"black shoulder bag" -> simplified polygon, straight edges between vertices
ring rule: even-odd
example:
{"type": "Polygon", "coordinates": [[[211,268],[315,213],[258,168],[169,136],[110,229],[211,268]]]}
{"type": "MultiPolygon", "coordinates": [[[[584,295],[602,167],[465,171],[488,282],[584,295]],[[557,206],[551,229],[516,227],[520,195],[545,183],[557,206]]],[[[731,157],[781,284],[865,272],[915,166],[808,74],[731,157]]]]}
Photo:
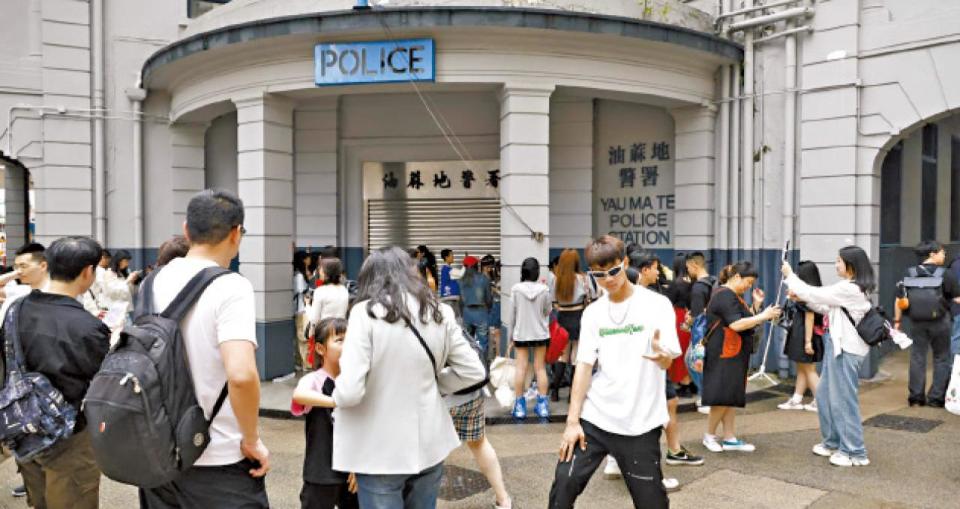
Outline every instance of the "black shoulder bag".
{"type": "Polygon", "coordinates": [[[841,307],[843,312],[854,327],[862,340],[870,346],[876,346],[887,340],[891,340],[892,338],[889,332],[888,325],[883,309],[878,306],[874,306],[868,311],[861,320],[859,324],[854,321],[850,313],[845,307],[841,307]]]}
{"type": "MultiPolygon", "coordinates": [[[[485,374],[484,379],[480,382],[463,389],[454,392],[455,395],[462,395],[472,393],[485,387],[489,382],[489,367],[485,361],[485,356],[480,348],[479,344],[474,337],[466,333],[466,331],[462,331],[464,336],[469,344],[477,353],[484,367],[485,374]]],[[[438,369],[435,357],[423,338],[418,329],[414,326],[409,318],[402,317],[408,328],[414,333],[430,361],[433,368],[435,379],[439,384],[438,375],[438,369]]]]}

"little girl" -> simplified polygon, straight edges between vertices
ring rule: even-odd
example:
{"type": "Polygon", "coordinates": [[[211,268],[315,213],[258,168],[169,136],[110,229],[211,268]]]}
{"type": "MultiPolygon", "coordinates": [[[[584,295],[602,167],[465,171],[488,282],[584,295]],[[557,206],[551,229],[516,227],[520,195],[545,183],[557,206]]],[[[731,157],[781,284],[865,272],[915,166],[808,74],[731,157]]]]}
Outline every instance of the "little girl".
{"type": "Polygon", "coordinates": [[[314,371],[301,378],[294,392],[290,412],[296,416],[306,415],[306,450],[303,468],[303,486],[300,496],[302,509],[350,509],[358,507],[356,480],[354,474],[346,474],[332,470],[333,417],[331,409],[335,406],[331,395],[335,386],[334,380],[340,373],[340,359],[347,323],[343,318],[326,318],[319,322],[315,330],[316,343],[312,354],[314,371]]]}

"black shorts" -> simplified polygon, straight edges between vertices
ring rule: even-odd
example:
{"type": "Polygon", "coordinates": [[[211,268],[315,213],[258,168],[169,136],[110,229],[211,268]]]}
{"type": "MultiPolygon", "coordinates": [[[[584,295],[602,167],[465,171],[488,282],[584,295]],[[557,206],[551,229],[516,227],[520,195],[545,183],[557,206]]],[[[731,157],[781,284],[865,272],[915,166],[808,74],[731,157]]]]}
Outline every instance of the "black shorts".
{"type": "Polygon", "coordinates": [[[259,465],[249,460],[245,459],[232,465],[216,466],[193,466],[171,484],[151,489],[140,489],[140,509],[269,509],[264,477],[256,478],[250,476],[249,471],[259,465]]]}

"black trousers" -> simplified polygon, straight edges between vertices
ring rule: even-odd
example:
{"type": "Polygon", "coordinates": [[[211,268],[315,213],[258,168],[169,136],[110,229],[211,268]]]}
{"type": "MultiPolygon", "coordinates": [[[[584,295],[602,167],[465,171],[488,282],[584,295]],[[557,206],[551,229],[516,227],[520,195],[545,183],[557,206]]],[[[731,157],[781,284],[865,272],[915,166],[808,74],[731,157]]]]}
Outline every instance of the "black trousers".
{"type": "Polygon", "coordinates": [[[334,485],[310,483],[305,481],[300,494],[301,509],[355,509],[359,508],[358,498],[356,494],[350,493],[346,484],[338,484],[334,485]]]}
{"type": "Polygon", "coordinates": [[[576,500],[583,491],[594,473],[608,454],[612,455],[620,467],[635,508],[654,509],[669,508],[669,500],[662,484],[660,437],[663,428],[657,428],[639,436],[627,436],[610,433],[600,429],[587,421],[580,419],[586,438],[586,450],[581,450],[579,445],[575,445],[575,451],[571,462],[559,462],[556,469],[555,478],[549,497],[549,509],[573,509],[576,500]]]}
{"type": "Polygon", "coordinates": [[[148,489],[139,489],[140,509],[270,509],[265,486],[265,478],[255,478],[249,475],[249,470],[256,468],[255,463],[246,459],[234,464],[214,467],[198,466],[193,467],[172,483],[158,488],[148,489]]]}
{"type": "Polygon", "coordinates": [[[914,342],[911,349],[909,377],[909,400],[919,402],[930,401],[944,403],[945,395],[950,380],[952,364],[952,356],[950,356],[952,323],[947,317],[941,320],[929,321],[910,321],[910,337],[914,342]],[[924,394],[926,387],[927,350],[932,350],[934,366],[932,382],[927,395],[924,394]]]}

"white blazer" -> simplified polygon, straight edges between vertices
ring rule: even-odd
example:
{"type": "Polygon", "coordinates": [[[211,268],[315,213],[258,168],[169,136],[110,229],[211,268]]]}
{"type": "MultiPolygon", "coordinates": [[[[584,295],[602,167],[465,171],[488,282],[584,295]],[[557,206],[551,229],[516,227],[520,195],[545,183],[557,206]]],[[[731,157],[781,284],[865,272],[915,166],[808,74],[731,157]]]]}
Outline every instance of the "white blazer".
{"type": "MultiPolygon", "coordinates": [[[[333,450],[333,468],[339,471],[366,474],[415,474],[441,463],[460,443],[441,393],[448,394],[481,382],[485,373],[480,358],[464,338],[453,311],[447,304],[441,304],[442,323],[413,321],[434,355],[439,369],[439,385],[428,356],[412,331],[400,320],[392,324],[382,319],[386,312],[381,305],[374,308],[375,319],[369,316],[366,301],[360,301],[351,310],[340,363],[341,369],[333,395],[336,403],[333,450]]],[[[408,306],[411,316],[419,317],[416,300],[408,295],[408,306]]]]}

